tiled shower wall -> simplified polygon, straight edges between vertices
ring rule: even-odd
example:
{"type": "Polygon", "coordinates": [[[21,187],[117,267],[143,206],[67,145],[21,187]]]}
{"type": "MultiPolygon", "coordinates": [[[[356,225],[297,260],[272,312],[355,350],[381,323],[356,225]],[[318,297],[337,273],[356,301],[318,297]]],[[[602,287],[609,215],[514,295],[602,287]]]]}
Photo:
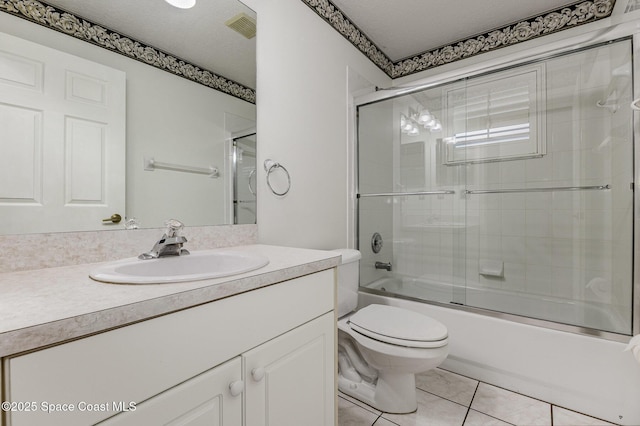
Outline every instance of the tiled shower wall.
{"type": "MultiPolygon", "coordinates": [[[[393,166],[395,144],[391,142],[399,130],[389,123],[389,116],[393,114],[393,107],[389,104],[378,104],[369,114],[360,116],[358,126],[361,139],[370,141],[377,149],[360,149],[358,155],[359,169],[365,172],[366,179],[360,179],[358,183],[360,194],[369,194],[393,192],[396,180],[393,174],[397,172],[393,166]]],[[[358,238],[358,246],[362,254],[362,259],[360,263],[361,283],[368,283],[385,275],[383,271],[374,269],[375,262],[393,262],[397,258],[393,254],[395,244],[393,234],[393,201],[384,197],[373,197],[359,199],[358,238]],[[371,238],[376,231],[383,237],[383,245],[380,253],[374,253],[371,248],[371,238]]]]}

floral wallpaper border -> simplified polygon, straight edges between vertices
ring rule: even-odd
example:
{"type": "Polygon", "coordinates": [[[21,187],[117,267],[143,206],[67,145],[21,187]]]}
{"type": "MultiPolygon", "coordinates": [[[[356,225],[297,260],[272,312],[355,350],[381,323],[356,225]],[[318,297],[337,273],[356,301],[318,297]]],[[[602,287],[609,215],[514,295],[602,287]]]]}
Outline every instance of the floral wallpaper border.
{"type": "Polygon", "coordinates": [[[77,38],[152,66],[254,104],[256,100],[256,91],[234,81],[185,61],[172,55],[86,20],[37,0],[0,0],[0,11],[8,13],[49,28],[77,38]]]}
{"type": "Polygon", "coordinates": [[[582,1],[479,35],[393,62],[336,6],[329,0],[301,0],[306,4],[386,73],[390,78],[398,78],[511,45],[609,17],[613,10],[615,0],[594,0],[582,1]]]}

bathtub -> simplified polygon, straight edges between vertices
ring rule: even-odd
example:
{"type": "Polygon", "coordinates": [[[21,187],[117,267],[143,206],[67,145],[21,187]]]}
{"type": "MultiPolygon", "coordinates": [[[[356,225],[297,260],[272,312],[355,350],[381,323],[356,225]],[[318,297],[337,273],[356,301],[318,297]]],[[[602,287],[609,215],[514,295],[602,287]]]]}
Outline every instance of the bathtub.
{"type": "MultiPolygon", "coordinates": [[[[522,321],[531,322],[526,319],[536,319],[556,323],[560,326],[545,324],[549,327],[567,330],[563,325],[568,325],[591,329],[590,332],[597,334],[599,330],[612,333],[629,334],[631,330],[630,319],[626,321],[618,312],[611,310],[609,305],[587,301],[581,302],[557,297],[541,296],[495,289],[470,286],[454,286],[450,284],[427,279],[402,276],[392,276],[382,278],[364,286],[367,289],[374,290],[394,296],[404,297],[422,301],[460,305],[523,317],[522,321]]],[[[509,317],[514,321],[519,318],[509,317]]]]}
{"type": "MultiPolygon", "coordinates": [[[[624,352],[625,343],[513,321],[496,316],[484,315],[438,304],[432,304],[391,296],[391,290],[397,291],[401,284],[406,293],[414,292],[411,298],[428,291],[443,297],[452,294],[451,288],[422,280],[401,280],[393,278],[377,281],[359,291],[359,307],[375,303],[401,307],[425,314],[442,322],[448,328],[450,354],[442,365],[444,369],[564,407],[622,425],[640,425],[640,366],[629,352],[624,352]]],[[[493,290],[491,296],[497,296],[495,300],[507,303],[509,295],[493,290]]],[[[570,303],[563,303],[569,319],[576,315],[570,303]]],[[[548,300],[555,311],[564,311],[557,308],[557,300],[548,300]]],[[[490,296],[473,293],[469,298],[490,296]]]]}

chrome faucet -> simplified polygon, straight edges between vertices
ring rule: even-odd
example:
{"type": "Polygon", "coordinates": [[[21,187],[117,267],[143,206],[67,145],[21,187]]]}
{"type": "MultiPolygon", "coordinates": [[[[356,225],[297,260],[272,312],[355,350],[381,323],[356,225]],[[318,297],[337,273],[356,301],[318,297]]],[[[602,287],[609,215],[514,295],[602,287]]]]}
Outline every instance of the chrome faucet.
{"type": "Polygon", "coordinates": [[[182,246],[188,240],[183,236],[177,234],[185,227],[179,220],[171,219],[164,223],[167,227],[166,231],[160,240],[156,242],[151,250],[138,256],[138,258],[143,260],[150,259],[155,259],[167,256],[173,256],[188,255],[189,251],[182,246]]]}
{"type": "Polygon", "coordinates": [[[388,271],[392,271],[392,266],[391,262],[387,262],[387,263],[376,261],[375,264],[375,268],[378,269],[384,269],[388,271]]]}

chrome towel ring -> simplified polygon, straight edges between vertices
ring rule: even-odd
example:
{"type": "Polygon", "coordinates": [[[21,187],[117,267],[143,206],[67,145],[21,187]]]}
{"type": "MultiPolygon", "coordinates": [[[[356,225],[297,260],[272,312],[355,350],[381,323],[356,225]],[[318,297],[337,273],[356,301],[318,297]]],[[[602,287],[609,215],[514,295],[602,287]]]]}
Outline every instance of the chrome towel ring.
{"type": "Polygon", "coordinates": [[[264,168],[267,174],[266,179],[267,184],[269,188],[275,195],[282,196],[286,195],[289,191],[291,187],[291,180],[290,175],[286,168],[280,164],[270,159],[266,159],[264,163],[264,168]],[[271,184],[270,177],[271,179],[271,173],[278,169],[282,169],[286,175],[287,179],[287,188],[283,192],[279,192],[274,189],[271,184]]]}

